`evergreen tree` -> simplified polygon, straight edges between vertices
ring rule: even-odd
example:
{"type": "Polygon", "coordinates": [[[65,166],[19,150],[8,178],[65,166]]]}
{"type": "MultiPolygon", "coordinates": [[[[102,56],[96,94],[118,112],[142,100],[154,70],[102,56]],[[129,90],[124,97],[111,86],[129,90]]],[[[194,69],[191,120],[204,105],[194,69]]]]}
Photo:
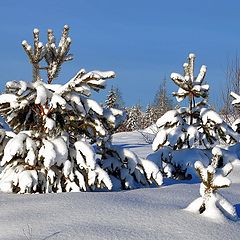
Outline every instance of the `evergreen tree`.
{"type": "Polygon", "coordinates": [[[153,105],[152,103],[152,108],[153,108],[155,113],[154,116],[154,120],[155,122],[164,114],[171,109],[172,109],[172,102],[169,96],[168,96],[166,84],[166,79],[164,79],[159,88],[154,98],[153,105]]]}
{"type": "Polygon", "coordinates": [[[33,47],[25,41],[21,43],[32,65],[33,71],[33,82],[19,81],[11,81],[6,84],[6,92],[0,95],[0,113],[11,127],[13,132],[0,131],[0,137],[1,146],[0,153],[2,157],[0,161],[3,169],[0,175],[0,190],[7,192],[27,193],[36,192],[42,193],[51,192],[74,191],[87,190],[105,187],[112,190],[111,173],[126,187],[134,187],[133,180],[146,184],[155,181],[161,185],[161,174],[157,166],[140,159],[128,152],[118,149],[111,145],[111,135],[113,131],[121,122],[123,112],[116,109],[104,109],[95,101],[90,98],[92,90],[98,91],[104,88],[106,79],[115,77],[115,73],[111,71],[104,72],[96,71],[86,72],[83,68],[71,79],[65,84],[54,84],[53,80],[57,78],[63,63],[73,59],[72,55],[68,53],[70,49],[71,41],[69,35],[69,27],[65,25],[59,43],[57,47],[52,30],[48,30],[47,44],[43,45],[39,40],[39,29],[33,29],[34,43],[33,47]],[[42,81],[40,73],[43,70],[47,71],[47,82],[42,81]],[[115,162],[108,165],[108,162],[115,162]],[[46,65],[42,66],[43,61],[46,65]]]}
{"type": "MultiPolygon", "coordinates": [[[[207,69],[205,65],[202,66],[197,77],[194,76],[194,71],[195,55],[189,53],[188,62],[184,64],[184,75],[174,73],[170,74],[173,81],[179,88],[178,92],[174,92],[173,94],[179,102],[187,98],[189,103],[188,107],[181,107],[177,109],[166,112],[162,117],[157,120],[156,124],[159,130],[153,142],[152,149],[156,151],[164,146],[168,146],[172,150],[197,147],[202,148],[209,149],[222,142],[229,144],[234,143],[239,140],[239,136],[217,113],[208,106],[207,101],[209,86],[208,84],[203,84],[207,69]],[[200,102],[196,102],[198,98],[200,102]]],[[[174,160],[170,153],[166,161],[165,157],[161,160],[174,164],[174,160]]],[[[182,166],[182,168],[186,168],[186,166],[182,166]]]]}
{"type": "Polygon", "coordinates": [[[69,81],[65,85],[53,84],[53,80],[57,77],[63,63],[72,59],[72,55],[68,53],[70,48],[71,40],[68,35],[69,28],[66,24],[57,48],[52,29],[48,31],[48,43],[44,46],[39,40],[39,30],[34,28],[34,44],[33,48],[25,41],[21,42],[33,68],[33,82],[17,81],[11,81],[6,84],[6,93],[0,95],[0,112],[14,131],[13,135],[6,145],[1,163],[4,168],[0,177],[0,190],[10,192],[49,192],[85,190],[96,183],[111,189],[111,181],[107,174],[98,166],[96,154],[91,144],[102,142],[108,134],[107,123],[104,110],[98,103],[89,98],[92,89],[98,91],[103,88],[106,79],[115,77],[115,73],[111,71],[107,72],[92,71],[88,73],[82,69],[69,81]],[[40,74],[41,70],[47,70],[47,84],[42,80],[40,74]],[[45,59],[46,67],[39,66],[45,59]]]}
{"type": "Polygon", "coordinates": [[[139,104],[136,105],[128,109],[127,110],[127,119],[125,123],[125,124],[127,131],[130,131],[139,130],[143,128],[144,120],[144,115],[139,104]]]}
{"type": "Polygon", "coordinates": [[[123,99],[122,94],[119,88],[117,87],[114,88],[116,95],[116,108],[121,109],[125,109],[125,103],[123,99]]]}
{"type": "Polygon", "coordinates": [[[155,109],[153,106],[149,105],[148,104],[145,112],[144,121],[143,127],[144,129],[152,125],[156,122],[155,118],[156,114],[155,109]]]}
{"type": "Polygon", "coordinates": [[[105,102],[106,108],[113,108],[120,109],[124,109],[124,102],[122,98],[121,92],[120,91],[117,87],[113,87],[113,85],[110,90],[108,96],[107,94],[107,98],[105,102]]]}
{"type": "Polygon", "coordinates": [[[160,86],[154,98],[153,104],[148,104],[146,108],[145,114],[143,114],[142,127],[142,129],[144,129],[156,123],[157,120],[164,114],[169,110],[172,108],[172,104],[171,100],[168,95],[166,86],[166,82],[165,78],[163,82],[160,86]]]}
{"type": "Polygon", "coordinates": [[[238,220],[238,217],[235,208],[224,198],[218,193],[218,189],[225,188],[230,186],[231,182],[227,177],[231,171],[232,171],[233,167],[231,163],[227,163],[223,168],[218,168],[219,165],[223,156],[221,150],[218,148],[214,148],[212,151],[213,155],[211,163],[208,167],[204,167],[204,166],[200,161],[196,161],[194,165],[199,176],[201,180],[200,193],[201,197],[197,199],[188,206],[187,210],[200,213],[210,218],[216,218],[214,217],[220,218],[224,215],[234,221],[238,220]]]}
{"type": "Polygon", "coordinates": [[[106,104],[106,108],[119,108],[117,107],[116,106],[116,102],[117,98],[116,91],[115,93],[113,86],[110,91],[109,92],[109,93],[105,102],[106,104]]]}

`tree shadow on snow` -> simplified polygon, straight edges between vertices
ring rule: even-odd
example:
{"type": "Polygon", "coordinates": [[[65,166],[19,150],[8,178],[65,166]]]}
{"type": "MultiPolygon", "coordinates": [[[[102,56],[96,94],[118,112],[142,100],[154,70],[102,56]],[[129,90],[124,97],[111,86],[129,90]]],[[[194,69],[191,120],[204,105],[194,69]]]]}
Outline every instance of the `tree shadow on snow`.
{"type": "Polygon", "coordinates": [[[238,204],[236,204],[235,207],[238,217],[240,218],[240,203],[238,204]]]}
{"type": "Polygon", "coordinates": [[[163,186],[168,186],[180,184],[199,184],[200,182],[200,180],[196,178],[195,178],[188,180],[180,180],[169,178],[165,178],[164,176],[163,181],[163,186]]]}
{"type": "Polygon", "coordinates": [[[133,148],[137,148],[149,145],[150,144],[145,143],[145,144],[140,143],[142,144],[138,143],[140,144],[112,144],[115,146],[119,146],[117,147],[132,149],[133,148]]]}
{"type": "Polygon", "coordinates": [[[48,236],[42,239],[42,240],[46,240],[52,238],[52,237],[61,233],[61,231],[57,232],[56,232],[52,234],[51,234],[48,236]]]}

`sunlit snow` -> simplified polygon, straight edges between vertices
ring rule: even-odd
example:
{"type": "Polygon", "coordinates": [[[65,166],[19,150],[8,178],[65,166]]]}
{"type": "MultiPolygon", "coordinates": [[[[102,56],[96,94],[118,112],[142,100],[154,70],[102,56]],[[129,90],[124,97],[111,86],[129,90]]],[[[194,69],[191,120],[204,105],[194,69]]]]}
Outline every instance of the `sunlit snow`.
{"type": "MultiPolygon", "coordinates": [[[[178,239],[182,240],[203,239],[225,239],[238,240],[240,235],[240,221],[234,222],[224,218],[219,213],[215,208],[211,208],[212,213],[207,212],[202,215],[184,210],[189,204],[199,197],[199,183],[193,185],[187,181],[168,180],[164,177],[163,182],[163,186],[156,188],[145,188],[134,190],[115,192],[90,192],[70,193],[21,195],[1,193],[0,198],[1,207],[0,210],[0,239],[69,239],[73,240],[86,239],[92,240],[101,239],[135,239],[139,240],[144,239],[178,239]],[[211,214],[212,219],[206,217],[207,214],[211,214]]],[[[113,140],[115,144],[122,145],[130,149],[140,156],[144,158],[152,152],[151,145],[145,142],[142,135],[137,132],[130,133],[119,133],[115,135],[113,140]]],[[[240,194],[239,190],[240,184],[240,163],[234,163],[234,171],[229,175],[233,183],[229,188],[220,191],[222,196],[232,203],[239,214],[240,212],[240,194]]]]}

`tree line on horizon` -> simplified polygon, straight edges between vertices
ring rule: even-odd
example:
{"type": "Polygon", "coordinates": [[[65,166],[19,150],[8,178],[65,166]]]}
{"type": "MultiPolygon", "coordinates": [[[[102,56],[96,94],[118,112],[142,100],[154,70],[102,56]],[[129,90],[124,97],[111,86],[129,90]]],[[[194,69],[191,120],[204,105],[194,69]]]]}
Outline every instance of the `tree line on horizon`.
{"type": "MultiPolygon", "coordinates": [[[[172,96],[168,91],[167,86],[167,81],[165,77],[161,82],[158,89],[155,94],[153,101],[146,106],[142,106],[139,102],[131,106],[126,106],[122,93],[119,88],[112,85],[106,97],[104,105],[108,108],[118,108],[124,110],[126,113],[126,119],[121,127],[116,131],[119,132],[141,130],[147,128],[156,123],[157,119],[164,115],[167,111],[174,108],[174,102],[172,96]]],[[[226,82],[222,91],[220,91],[220,95],[221,99],[220,104],[219,111],[224,120],[231,125],[240,132],[240,121],[238,121],[240,115],[239,106],[232,104],[233,97],[231,95],[231,91],[239,95],[240,95],[240,61],[237,55],[228,65],[226,71],[226,82]]],[[[215,108],[213,103],[211,108],[215,108]]],[[[176,108],[179,106],[177,104],[176,108]]]]}
{"type": "Polygon", "coordinates": [[[126,118],[122,125],[117,129],[117,132],[126,132],[144,129],[156,123],[157,119],[169,110],[173,108],[173,102],[167,90],[166,79],[164,79],[161,83],[154,97],[153,102],[144,107],[139,103],[135,104],[132,106],[125,106],[125,103],[123,99],[122,94],[118,87],[112,86],[107,95],[105,102],[105,108],[116,108],[124,110],[126,114],[126,118]]]}

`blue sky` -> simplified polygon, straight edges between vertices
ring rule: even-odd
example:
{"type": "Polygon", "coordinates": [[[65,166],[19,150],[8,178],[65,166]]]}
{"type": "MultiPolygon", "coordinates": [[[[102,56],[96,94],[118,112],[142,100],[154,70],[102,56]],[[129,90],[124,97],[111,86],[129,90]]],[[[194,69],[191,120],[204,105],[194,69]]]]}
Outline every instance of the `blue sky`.
{"type": "MultiPolygon", "coordinates": [[[[31,80],[31,67],[21,47],[22,40],[32,41],[32,30],[36,27],[40,29],[42,40],[46,40],[46,30],[51,27],[59,38],[64,24],[68,24],[71,28],[72,47],[71,52],[76,57],[73,61],[65,64],[58,82],[65,82],[69,79],[81,68],[88,70],[115,70],[117,78],[109,81],[108,86],[118,86],[127,105],[131,105],[140,102],[143,106],[151,102],[162,80],[166,77],[170,93],[177,89],[169,78],[171,72],[181,72],[183,64],[189,52],[194,52],[197,56],[197,71],[202,63],[208,66],[207,81],[210,85],[211,101],[217,106],[221,97],[220,91],[224,88],[227,64],[238,54],[240,45],[240,1],[206,0],[198,1],[186,0],[170,0],[166,1],[156,0],[123,0],[119,1],[107,0],[75,0],[63,1],[55,0],[31,1],[27,0],[17,1],[0,1],[0,27],[1,31],[0,44],[0,88],[3,89],[6,81],[13,80],[31,80]]],[[[105,98],[107,90],[94,97],[101,101],[105,98]]]]}

